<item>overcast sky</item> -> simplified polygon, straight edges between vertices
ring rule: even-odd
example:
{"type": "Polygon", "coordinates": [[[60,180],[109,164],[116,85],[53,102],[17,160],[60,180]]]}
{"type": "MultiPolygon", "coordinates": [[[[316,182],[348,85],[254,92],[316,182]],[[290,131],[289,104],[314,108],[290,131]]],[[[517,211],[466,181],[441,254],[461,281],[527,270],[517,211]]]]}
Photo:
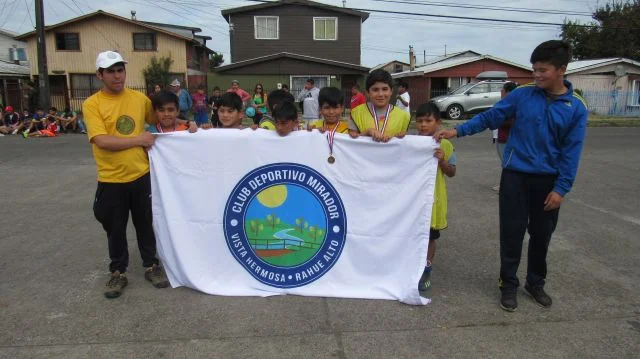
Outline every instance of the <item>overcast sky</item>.
{"type": "MultiPolygon", "coordinates": [[[[447,53],[470,50],[499,57],[527,65],[530,53],[537,44],[546,40],[558,38],[561,29],[557,26],[545,26],[514,24],[499,24],[465,20],[371,12],[362,29],[362,64],[369,67],[395,59],[408,62],[408,45],[414,46],[418,63],[422,62],[426,50],[427,59],[432,56],[447,53]]],[[[130,17],[130,11],[135,10],[139,20],[200,27],[204,34],[213,38],[207,45],[212,49],[223,53],[228,63],[229,53],[228,25],[220,14],[221,9],[257,4],[249,1],[219,0],[111,0],[107,2],[91,0],[45,0],[45,24],[50,25],[100,9],[126,17],[130,17]]],[[[579,20],[583,22],[591,21],[590,16],[583,16],[576,13],[591,13],[597,6],[599,0],[498,0],[346,0],[346,6],[352,8],[428,14],[560,23],[565,19],[579,20]],[[483,6],[488,3],[503,8],[515,8],[520,11],[499,11],[485,9],[457,8],[451,5],[472,6],[483,6]],[[552,10],[563,14],[527,13],[521,9],[552,10]],[[434,6],[440,4],[448,6],[434,6]]],[[[19,33],[34,30],[34,0],[0,0],[0,28],[19,33]]],[[[342,7],[342,0],[320,0],[319,2],[342,7]]]]}

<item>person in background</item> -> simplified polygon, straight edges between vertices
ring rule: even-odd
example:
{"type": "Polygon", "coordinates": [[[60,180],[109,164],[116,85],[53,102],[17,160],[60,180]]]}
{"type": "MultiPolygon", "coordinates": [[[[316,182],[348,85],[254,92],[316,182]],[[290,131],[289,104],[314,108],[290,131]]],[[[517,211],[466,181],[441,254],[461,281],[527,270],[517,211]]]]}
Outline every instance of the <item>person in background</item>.
{"type": "Polygon", "coordinates": [[[356,83],[351,87],[351,92],[352,96],[350,100],[350,109],[353,109],[358,106],[366,103],[366,99],[364,95],[360,90],[360,85],[356,83]]]}
{"type": "Polygon", "coordinates": [[[255,86],[252,100],[253,102],[252,106],[255,110],[255,114],[253,118],[253,124],[259,124],[263,117],[267,112],[267,97],[264,91],[263,86],[260,82],[255,86]]]}
{"type": "Polygon", "coordinates": [[[319,106],[318,99],[320,90],[316,87],[312,78],[308,78],[305,83],[304,88],[300,93],[297,98],[297,102],[302,102],[302,111],[303,113],[302,118],[308,123],[314,120],[319,119],[319,106]]]}
{"type": "Polygon", "coordinates": [[[231,83],[231,87],[225,92],[232,92],[237,94],[245,105],[251,100],[251,95],[246,91],[241,88],[240,89],[239,81],[234,79],[231,83]]]}
{"type": "Polygon", "coordinates": [[[207,110],[207,97],[204,85],[199,85],[196,93],[192,96],[194,115],[195,113],[194,119],[198,127],[209,124],[209,120],[207,110]]]}
{"type": "Polygon", "coordinates": [[[171,91],[172,91],[178,96],[180,105],[179,108],[179,117],[185,120],[189,120],[189,113],[193,106],[193,104],[191,96],[187,90],[181,88],[181,84],[178,79],[174,79],[169,86],[171,91]]]}
{"type": "Polygon", "coordinates": [[[210,119],[212,126],[216,128],[221,126],[218,116],[218,105],[221,99],[221,92],[219,87],[216,86],[213,88],[212,95],[209,97],[208,106],[211,112],[211,116],[210,119]]]}
{"type": "Polygon", "coordinates": [[[410,107],[410,96],[408,91],[409,85],[405,82],[400,82],[398,85],[398,93],[396,103],[396,107],[397,107],[411,114],[410,107]]]}

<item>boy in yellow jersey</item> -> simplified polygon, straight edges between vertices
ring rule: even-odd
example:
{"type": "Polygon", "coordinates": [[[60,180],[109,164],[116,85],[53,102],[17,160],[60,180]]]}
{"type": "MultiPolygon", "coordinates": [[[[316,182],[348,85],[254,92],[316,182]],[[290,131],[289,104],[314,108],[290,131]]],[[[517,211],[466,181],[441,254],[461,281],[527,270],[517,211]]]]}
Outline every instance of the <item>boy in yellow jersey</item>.
{"type": "MultiPolygon", "coordinates": [[[[456,170],[456,158],[453,145],[449,140],[441,140],[439,148],[435,150],[434,155],[438,160],[438,166],[435,185],[434,196],[434,201],[432,209],[430,233],[426,265],[418,285],[419,291],[425,291],[429,289],[431,285],[430,279],[432,262],[436,251],[436,240],[440,238],[440,230],[447,229],[447,203],[446,176],[451,177],[455,176],[456,170]]],[[[418,135],[423,136],[433,136],[440,127],[441,123],[439,108],[432,103],[427,103],[420,105],[416,112],[416,122],[418,135]]]]}
{"type": "Polygon", "coordinates": [[[341,118],[344,110],[344,94],[340,89],[333,87],[325,87],[320,90],[318,99],[319,101],[321,119],[309,123],[309,130],[318,129],[322,132],[335,130],[335,133],[348,133],[349,131],[348,124],[341,118]]]}
{"type": "Polygon", "coordinates": [[[354,137],[358,134],[372,137],[374,141],[387,142],[394,137],[402,138],[407,132],[410,120],[410,114],[390,104],[393,84],[392,78],[389,72],[381,69],[378,69],[371,72],[366,80],[366,89],[370,102],[358,106],[351,110],[351,119],[349,125],[350,134],[354,137]]]}
{"type": "MultiPolygon", "coordinates": [[[[270,92],[267,99],[267,102],[269,113],[273,114],[276,108],[281,105],[286,101],[290,102],[294,102],[295,100],[292,94],[287,91],[283,89],[278,89],[270,92]]],[[[269,130],[275,130],[275,123],[272,117],[265,113],[258,125],[253,125],[252,128],[253,129],[261,128],[269,130]]]]}
{"type": "Polygon", "coordinates": [[[142,93],[128,89],[124,85],[126,77],[125,61],[118,52],[106,51],[99,54],[96,61],[96,75],[103,83],[103,88],[83,102],[83,112],[98,173],[98,184],[93,207],[95,217],[102,225],[107,234],[110,260],[110,278],[106,285],[104,295],[108,298],[115,298],[120,296],[128,281],[125,275],[129,259],[126,231],[130,211],[134,223],[138,245],[145,269],[145,278],[158,288],[168,287],[169,283],[156,255],[156,239],[152,227],[151,192],[148,157],[145,150],[154,144],[154,136],[145,130],[145,123],[156,123],[150,99],[142,93]]]}

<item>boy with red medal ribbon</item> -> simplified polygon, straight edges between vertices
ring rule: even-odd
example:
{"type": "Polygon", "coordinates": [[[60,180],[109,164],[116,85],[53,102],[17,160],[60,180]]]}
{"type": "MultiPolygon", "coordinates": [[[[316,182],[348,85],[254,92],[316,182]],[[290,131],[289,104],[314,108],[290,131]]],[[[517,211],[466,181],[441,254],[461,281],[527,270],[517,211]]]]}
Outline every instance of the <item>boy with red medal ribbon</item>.
{"type": "Polygon", "coordinates": [[[189,126],[178,121],[179,109],[179,97],[174,93],[163,89],[152,97],[152,105],[156,115],[158,122],[155,126],[150,126],[146,131],[153,133],[163,133],[188,130],[191,132],[196,132],[198,128],[196,122],[192,121],[189,122],[189,126]]]}
{"type": "Polygon", "coordinates": [[[331,164],[335,163],[335,158],[333,155],[333,140],[336,132],[345,134],[349,132],[348,124],[341,120],[341,117],[344,110],[344,95],[340,89],[333,87],[325,87],[320,90],[319,96],[320,112],[322,119],[309,123],[309,130],[317,129],[322,133],[328,130],[327,137],[329,148],[329,153],[328,162],[331,164]]]}
{"type": "Polygon", "coordinates": [[[381,69],[378,69],[371,72],[366,80],[366,89],[370,102],[365,104],[360,105],[351,110],[351,119],[349,123],[350,136],[354,137],[358,134],[371,137],[378,142],[387,142],[393,137],[403,138],[408,129],[410,121],[410,114],[390,104],[393,84],[392,78],[389,72],[381,69]]]}

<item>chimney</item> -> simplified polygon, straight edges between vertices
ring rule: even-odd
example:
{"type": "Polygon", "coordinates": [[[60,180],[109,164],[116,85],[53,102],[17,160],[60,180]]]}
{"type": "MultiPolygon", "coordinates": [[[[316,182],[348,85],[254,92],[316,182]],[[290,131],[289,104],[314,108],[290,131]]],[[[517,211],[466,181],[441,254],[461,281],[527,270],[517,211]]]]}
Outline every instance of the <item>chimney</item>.
{"type": "Polygon", "coordinates": [[[416,62],[416,58],[414,53],[413,46],[409,46],[409,59],[410,69],[412,72],[415,68],[416,62]]]}
{"type": "Polygon", "coordinates": [[[131,12],[131,19],[133,20],[137,20],[136,17],[136,11],[134,10],[129,11],[131,12]]]}

